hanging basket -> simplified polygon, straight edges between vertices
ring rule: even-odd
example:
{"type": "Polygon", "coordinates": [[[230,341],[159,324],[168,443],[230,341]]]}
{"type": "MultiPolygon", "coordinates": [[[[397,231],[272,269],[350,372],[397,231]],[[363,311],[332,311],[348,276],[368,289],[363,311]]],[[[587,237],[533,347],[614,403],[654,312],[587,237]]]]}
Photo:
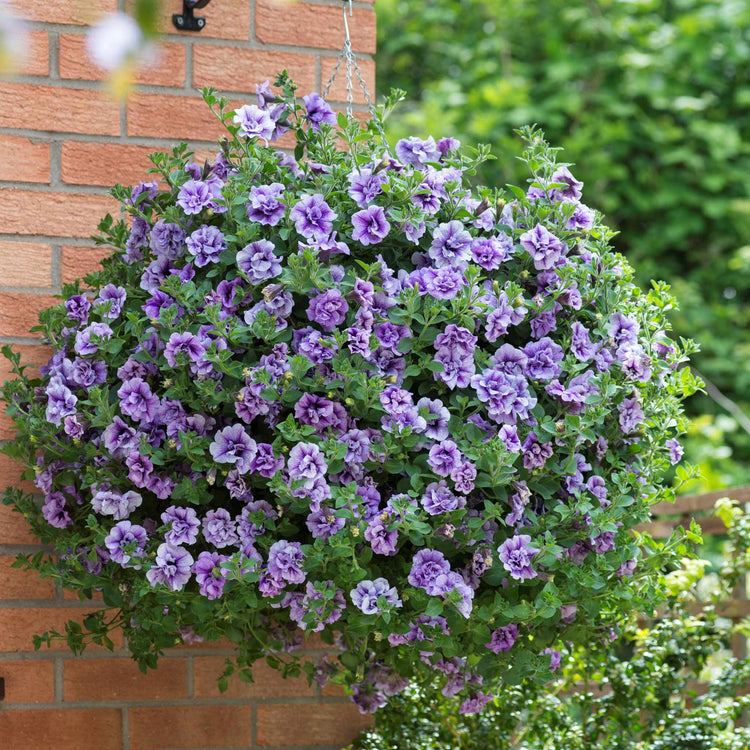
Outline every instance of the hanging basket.
{"type": "Polygon", "coordinates": [[[668,492],[659,481],[680,453],[675,437],[686,426],[678,401],[697,387],[684,362],[689,345],[671,342],[664,314],[673,304],[665,285],[641,294],[596,212],[581,203],[581,185],[534,128],[523,131],[529,187],[473,190],[468,179],[487,152],[461,148],[453,138],[404,139],[389,153],[377,135],[382,126],[335,114],[317,93],[298,99],[293,84],[282,75],[279,94],[261,85],[257,104],[231,111],[209,89],[203,94],[229,133],[213,163],[195,164],[185,146],[153,157],[155,181],[113,190],[128,218],[102,221],[100,242],[116,248],[100,272],[64,289],[62,303],[41,315],[43,334],[55,353],[36,379],[17,369],[3,392],[19,432],[5,451],[28,466],[44,502],[11,488],[5,495],[52,550],[25,563],[86,596],[100,590],[106,607],[64,636],[75,651],[121,627],[135,659],[151,667],[162,650],[184,639],[231,639],[239,653],[222,678],[262,657],[286,672],[346,684],[362,710],[374,710],[410,680],[442,678],[445,693],[465,695],[464,711],[478,711],[498,684],[548,680],[564,643],[605,637],[624,611],[649,606],[658,574],[678,545],[640,544],[631,531],[668,492]],[[293,650],[312,632],[333,648],[333,657],[303,664],[293,650]],[[270,144],[287,130],[297,133],[297,160],[270,144]]]}

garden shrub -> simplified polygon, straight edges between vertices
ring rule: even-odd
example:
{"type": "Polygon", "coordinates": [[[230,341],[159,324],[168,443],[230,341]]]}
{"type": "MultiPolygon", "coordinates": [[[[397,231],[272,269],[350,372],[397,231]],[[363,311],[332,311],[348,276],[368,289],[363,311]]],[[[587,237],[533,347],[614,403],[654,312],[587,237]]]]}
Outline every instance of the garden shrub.
{"type": "Polygon", "coordinates": [[[27,465],[43,500],[12,489],[5,494],[50,548],[25,563],[86,596],[101,590],[106,608],[67,628],[67,641],[76,652],[89,641],[110,644],[108,631],[120,626],[134,656],[145,669],[179,640],[229,638],[238,648],[235,667],[250,680],[252,663],[262,656],[289,675],[303,668],[293,649],[311,632],[337,649],[337,658],[304,665],[311,679],[344,682],[362,710],[375,710],[410,681],[438,678],[445,693],[462,695],[462,711],[475,712],[491,698],[495,683],[546,682],[560,662],[560,642],[604,638],[623,611],[650,606],[659,569],[679,550],[679,539],[663,546],[633,537],[632,528],[649,517],[650,505],[671,495],[660,479],[681,456],[677,437],[686,427],[679,401],[698,386],[684,363],[692,344],[670,340],[665,315],[674,303],[664,283],[642,293],[597,212],[581,202],[581,185],[534,128],[524,129],[527,188],[470,190],[466,179],[487,156],[486,149],[462,149],[454,138],[403,139],[387,151],[376,120],[366,125],[333,112],[318,94],[297,99],[293,84],[282,75],[280,97],[265,84],[258,88],[258,103],[232,110],[209,89],[203,95],[229,131],[214,162],[198,166],[184,145],[152,157],[157,180],[113,189],[128,218],[103,220],[101,242],[116,248],[101,271],[64,288],[62,303],[41,315],[41,331],[55,352],[38,379],[27,376],[15,358],[16,378],[3,391],[19,432],[5,452],[27,465]],[[296,133],[294,158],[268,144],[288,129],[296,133]]]}

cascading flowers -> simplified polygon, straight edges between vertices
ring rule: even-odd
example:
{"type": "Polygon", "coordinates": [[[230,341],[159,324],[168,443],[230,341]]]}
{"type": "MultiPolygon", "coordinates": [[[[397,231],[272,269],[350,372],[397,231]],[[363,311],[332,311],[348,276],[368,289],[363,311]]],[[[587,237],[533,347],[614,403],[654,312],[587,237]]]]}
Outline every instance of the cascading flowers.
{"type": "Polygon", "coordinates": [[[363,710],[374,710],[411,680],[442,675],[444,693],[465,695],[462,711],[478,711],[498,685],[549,678],[566,643],[602,637],[623,612],[647,605],[675,543],[661,547],[632,535],[652,504],[670,494],[658,482],[681,452],[676,438],[686,425],[678,401],[697,387],[684,362],[692,344],[670,341],[665,313],[674,304],[663,284],[644,294],[633,285],[629,265],[607,244],[612,234],[581,200],[581,184],[534,129],[525,130],[529,188],[472,190],[467,179],[487,152],[462,150],[455,138],[408,138],[387,149],[376,126],[337,116],[317,93],[298,101],[293,83],[281,75],[281,96],[262,84],[257,103],[232,111],[208,89],[203,96],[229,131],[214,162],[198,166],[184,146],[152,158],[156,180],[113,190],[129,218],[103,220],[101,242],[117,248],[86,286],[66,285],[62,304],[42,314],[42,330],[55,353],[36,379],[20,369],[3,393],[19,432],[6,451],[29,467],[42,499],[9,489],[5,499],[25,514],[37,535],[54,549],[24,562],[85,595],[101,590],[106,607],[66,633],[74,650],[120,626],[136,659],[153,667],[160,650],[182,640],[228,638],[238,646],[237,666],[245,673],[262,657],[291,674],[304,667],[312,679],[343,682],[363,710]],[[303,661],[294,650],[310,632],[334,647],[335,657],[303,661]],[[289,130],[297,133],[294,157],[267,144],[289,130]]]}

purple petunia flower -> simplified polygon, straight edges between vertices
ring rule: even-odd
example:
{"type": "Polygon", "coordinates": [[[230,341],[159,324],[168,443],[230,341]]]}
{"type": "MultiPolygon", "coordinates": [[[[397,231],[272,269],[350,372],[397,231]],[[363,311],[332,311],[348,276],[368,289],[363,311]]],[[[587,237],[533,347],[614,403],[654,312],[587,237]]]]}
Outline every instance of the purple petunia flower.
{"type": "Polygon", "coordinates": [[[490,368],[471,378],[471,386],[475,389],[478,399],[487,405],[487,415],[496,422],[513,424],[519,419],[527,419],[532,409],[536,406],[537,400],[530,392],[527,380],[521,376],[509,374],[496,368],[490,368]]]}
{"type": "Polygon", "coordinates": [[[387,178],[381,174],[374,174],[371,169],[364,168],[357,172],[353,172],[347,177],[350,184],[348,190],[348,194],[359,208],[364,208],[375,199],[378,195],[382,193],[382,186],[387,183],[387,178]]]}
{"type": "Polygon", "coordinates": [[[386,556],[391,556],[397,553],[398,530],[388,530],[381,518],[377,517],[372,520],[365,530],[364,537],[370,544],[374,553],[386,556]]]}
{"type": "Polygon", "coordinates": [[[564,243],[547,230],[544,226],[538,224],[535,228],[521,235],[519,239],[520,243],[531,257],[537,270],[548,270],[556,267],[567,252],[567,248],[564,243]]]}
{"type": "Polygon", "coordinates": [[[91,303],[85,295],[74,295],[65,300],[65,308],[69,318],[77,321],[82,324],[87,322],[90,309],[91,309],[91,303]]]}
{"type": "Polygon", "coordinates": [[[176,332],[171,334],[164,351],[165,358],[170,366],[175,367],[182,363],[186,359],[190,362],[199,362],[205,353],[206,349],[202,341],[195,335],[189,332],[179,333],[176,332]]]}
{"type": "Polygon", "coordinates": [[[379,206],[371,206],[353,214],[351,218],[353,228],[352,239],[365,246],[380,243],[386,236],[390,229],[390,224],[387,220],[383,209],[379,206]]]}
{"type": "Polygon", "coordinates": [[[147,571],[146,576],[152,587],[163,583],[174,591],[182,590],[190,578],[194,560],[191,554],[184,548],[163,543],[158,547],[153,566],[147,571]]]}
{"type": "Polygon", "coordinates": [[[267,142],[274,134],[275,126],[274,121],[268,112],[255,105],[244,105],[240,108],[235,110],[234,123],[239,126],[239,132],[243,135],[249,138],[261,138],[267,142]]]}
{"type": "Polygon", "coordinates": [[[269,575],[283,586],[286,583],[299,584],[304,582],[306,575],[303,569],[304,557],[300,543],[283,540],[279,540],[272,545],[268,554],[267,571],[269,575]]]}
{"type": "Polygon", "coordinates": [[[124,382],[117,392],[120,403],[120,409],[123,415],[128,416],[135,421],[155,422],[158,414],[160,403],[158,397],[152,393],[149,385],[140,378],[134,378],[124,382]]]}
{"type": "Polygon", "coordinates": [[[94,354],[98,351],[100,343],[111,338],[113,332],[110,326],[104,323],[95,322],[82,329],[76,333],[74,351],[78,354],[84,356],[94,354]]]}
{"type": "Polygon", "coordinates": [[[626,434],[634,432],[638,425],[645,421],[645,415],[636,396],[631,398],[625,398],[618,406],[620,428],[626,434]]]}
{"type": "Polygon", "coordinates": [[[135,429],[124,422],[119,416],[115,416],[112,423],[102,432],[102,442],[107,451],[115,458],[126,458],[134,451],[138,449],[140,440],[139,436],[135,429]]]}
{"type": "Polygon", "coordinates": [[[217,227],[210,225],[202,225],[189,236],[186,240],[187,249],[189,253],[195,257],[194,265],[200,268],[212,263],[218,262],[220,254],[228,248],[223,234],[217,227]]]}
{"type": "Polygon", "coordinates": [[[142,526],[134,524],[127,520],[120,520],[112,529],[103,542],[110,554],[110,559],[125,567],[134,567],[133,563],[129,564],[133,558],[142,558],[145,554],[145,548],[148,538],[146,529],[142,526]]]}
{"type": "Polygon", "coordinates": [[[290,450],[287,465],[289,475],[292,480],[303,480],[305,487],[310,488],[314,485],[316,481],[324,477],[328,467],[323,453],[317,445],[310,443],[298,443],[290,450]]]}
{"type": "Polygon", "coordinates": [[[125,520],[138,507],[142,504],[142,498],[140,494],[134,491],[127,491],[123,493],[116,489],[99,489],[92,485],[93,494],[91,504],[93,510],[102,515],[110,515],[116,520],[125,520]]]}
{"type": "Polygon", "coordinates": [[[318,132],[322,123],[332,125],[336,125],[336,117],[332,109],[318,93],[314,92],[308,95],[302,97],[307,111],[306,119],[310,122],[311,128],[314,132],[318,132]]]}
{"type": "Polygon", "coordinates": [[[566,223],[566,228],[570,230],[581,230],[588,231],[593,227],[595,219],[595,211],[589,207],[583,204],[578,204],[575,208],[571,216],[566,223]]]}
{"type": "Polygon", "coordinates": [[[160,219],[154,226],[151,232],[150,247],[153,252],[157,257],[164,260],[174,260],[182,256],[185,250],[185,232],[180,226],[174,223],[170,223],[160,219]]]}
{"type": "Polygon", "coordinates": [[[562,348],[548,337],[544,337],[538,341],[531,342],[522,349],[523,354],[527,357],[524,368],[526,376],[534,380],[548,381],[559,376],[562,371],[561,363],[564,356],[562,348]]]}
{"type": "Polygon", "coordinates": [[[330,235],[333,229],[333,221],[337,218],[337,214],[333,211],[320,194],[311,194],[303,197],[290,211],[289,218],[294,221],[297,232],[308,240],[323,241],[330,235]]]}
{"type": "Polygon", "coordinates": [[[248,220],[269,226],[276,226],[284,217],[286,205],[281,199],[285,188],[283,184],[275,182],[270,184],[251,187],[247,209],[248,220]]]}
{"type": "Polygon", "coordinates": [[[607,498],[608,493],[605,480],[601,477],[597,475],[592,475],[588,480],[586,484],[587,489],[598,499],[601,507],[604,508],[608,507],[610,503],[607,498]]]}
{"type": "Polygon", "coordinates": [[[42,513],[48,524],[56,528],[64,529],[70,526],[73,522],[67,507],[66,501],[62,492],[52,492],[46,496],[42,508],[42,513]]]}
{"type": "Polygon", "coordinates": [[[448,582],[448,577],[451,572],[449,561],[438,550],[421,549],[414,555],[410,572],[407,579],[412,586],[422,588],[430,595],[442,595],[452,588],[448,582]]]}
{"type": "Polygon", "coordinates": [[[126,289],[112,284],[108,284],[101,289],[97,298],[94,302],[94,305],[100,308],[102,316],[109,319],[114,319],[118,318],[127,297],[126,289]]]}
{"type": "Polygon", "coordinates": [[[73,363],[69,378],[77,385],[88,390],[91,386],[103,384],[106,380],[107,376],[107,367],[105,362],[101,360],[91,360],[80,358],[76,358],[73,363]]]}
{"type": "Polygon", "coordinates": [[[479,690],[476,694],[464,700],[459,707],[459,714],[466,715],[470,715],[479,713],[487,703],[493,699],[493,695],[491,693],[487,694],[479,690]]]}
{"type": "Polygon", "coordinates": [[[191,179],[184,183],[180,188],[176,203],[182,208],[185,214],[190,215],[194,215],[198,214],[212,202],[214,196],[209,184],[204,181],[191,179]]]}
{"type": "Polygon", "coordinates": [[[257,444],[245,431],[241,424],[236,424],[224,428],[216,433],[213,441],[209,447],[209,452],[216,462],[233,464],[236,469],[241,475],[249,472],[257,452],[257,444]]]}
{"type": "Polygon", "coordinates": [[[414,136],[407,139],[402,139],[398,141],[395,148],[396,156],[405,164],[419,167],[431,161],[437,161],[440,157],[434,137],[430,136],[425,140],[414,136]]]}
{"type": "Polygon", "coordinates": [[[537,577],[537,573],[532,566],[533,557],[539,553],[539,549],[531,547],[531,536],[522,534],[507,538],[498,548],[498,558],[512,578],[520,581],[537,577]]]}
{"type": "Polygon", "coordinates": [[[271,445],[267,443],[257,443],[257,452],[252,464],[251,471],[257,473],[266,478],[271,478],[284,467],[284,460],[283,456],[275,456],[271,445]]]}
{"type": "Polygon", "coordinates": [[[194,544],[197,541],[200,524],[194,509],[172,505],[161,513],[161,519],[164,525],[170,525],[170,529],[164,534],[164,539],[167,544],[174,546],[194,544]]]}
{"type": "Polygon", "coordinates": [[[429,450],[428,464],[434,473],[440,476],[448,476],[456,467],[462,463],[463,457],[455,442],[451,440],[446,440],[441,443],[433,445],[429,450]]]}
{"type": "Polygon", "coordinates": [[[471,245],[472,260],[486,270],[497,270],[510,253],[513,247],[512,239],[508,235],[502,234],[498,236],[477,238],[472,240],[471,245]]]}
{"type": "Polygon", "coordinates": [[[564,183],[568,187],[563,187],[553,188],[550,194],[552,200],[570,203],[576,203],[582,196],[581,190],[583,183],[575,178],[566,166],[559,166],[550,178],[550,183],[564,183]]]}
{"type": "Polygon", "coordinates": [[[274,253],[275,247],[273,243],[264,239],[250,243],[236,254],[236,263],[238,268],[252,284],[259,284],[281,274],[282,268],[280,260],[274,253]]]}
{"type": "Polygon", "coordinates": [[[669,449],[670,457],[670,463],[674,465],[680,462],[684,452],[682,447],[678,441],[674,438],[666,441],[665,446],[669,449]]]}
{"type": "Polygon", "coordinates": [[[215,552],[202,551],[193,565],[193,570],[194,571],[201,595],[211,600],[221,597],[226,582],[227,570],[221,567],[221,563],[225,562],[231,558],[215,552]]]}
{"type": "Polygon", "coordinates": [[[63,382],[61,378],[57,377],[52,377],[49,382],[46,389],[47,401],[47,405],[45,415],[46,420],[51,423],[60,426],[64,417],[75,415],[78,398],[73,393],[63,382]]]}
{"type": "Polygon", "coordinates": [[[541,653],[550,656],[550,666],[549,668],[550,672],[554,672],[560,667],[561,663],[562,656],[560,651],[549,648],[545,648],[541,653]]]}
{"type": "Polygon", "coordinates": [[[429,515],[436,515],[452,511],[465,506],[465,498],[461,498],[453,493],[447,485],[444,479],[439,482],[432,482],[426,488],[425,493],[421,499],[422,506],[429,515]]]}
{"type": "Polygon", "coordinates": [[[336,288],[320,293],[311,299],[307,309],[308,318],[313,322],[317,323],[327,332],[333,331],[337,326],[343,323],[349,308],[348,304],[341,294],[336,288]]]}
{"type": "Polygon", "coordinates": [[[420,293],[428,294],[436,299],[443,300],[453,299],[461,290],[466,283],[465,276],[461,270],[447,266],[436,269],[426,267],[415,273],[414,277],[419,286],[420,293]]]}
{"type": "Polygon", "coordinates": [[[518,626],[511,622],[509,625],[498,628],[491,633],[491,641],[485,644],[485,647],[497,654],[501,652],[506,652],[511,650],[519,634],[518,626]]]}
{"type": "Polygon", "coordinates": [[[459,220],[453,220],[447,223],[442,223],[434,230],[432,243],[428,252],[436,267],[450,266],[459,269],[465,269],[472,257],[472,237],[459,220]]]}
{"type": "Polygon", "coordinates": [[[239,540],[236,531],[236,523],[227,510],[223,508],[208,510],[201,524],[203,535],[206,541],[219,549],[229,546],[238,544],[239,540]]]}
{"type": "Polygon", "coordinates": [[[395,587],[391,587],[387,579],[383,578],[361,581],[350,593],[351,602],[366,615],[379,614],[384,610],[378,603],[379,597],[384,597],[384,607],[389,609],[403,606],[395,587]]]}

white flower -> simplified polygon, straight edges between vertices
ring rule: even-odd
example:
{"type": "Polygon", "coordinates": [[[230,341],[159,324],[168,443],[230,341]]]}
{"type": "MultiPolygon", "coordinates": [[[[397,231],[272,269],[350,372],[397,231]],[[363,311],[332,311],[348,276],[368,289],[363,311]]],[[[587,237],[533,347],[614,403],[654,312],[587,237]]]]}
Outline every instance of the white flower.
{"type": "Polygon", "coordinates": [[[97,66],[106,70],[115,70],[119,68],[130,59],[135,57],[145,46],[144,35],[138,23],[130,16],[122,12],[107,14],[95,25],[91,28],[87,36],[86,44],[88,53],[97,66]]]}
{"type": "Polygon", "coordinates": [[[28,40],[25,24],[16,17],[11,6],[4,0],[0,0],[0,72],[7,72],[18,69],[26,56],[28,40]]]}

